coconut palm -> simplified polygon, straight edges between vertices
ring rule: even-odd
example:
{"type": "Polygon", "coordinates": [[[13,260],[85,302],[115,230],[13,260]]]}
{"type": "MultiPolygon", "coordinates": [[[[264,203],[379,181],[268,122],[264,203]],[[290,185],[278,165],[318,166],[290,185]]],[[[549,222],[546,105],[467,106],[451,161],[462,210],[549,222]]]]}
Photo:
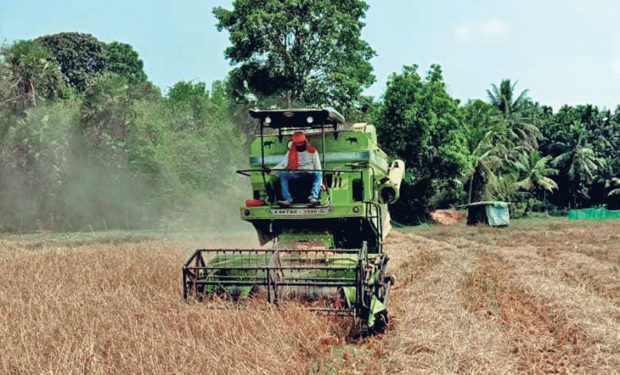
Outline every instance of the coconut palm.
{"type": "Polygon", "coordinates": [[[494,124],[493,128],[487,131],[471,153],[472,163],[469,175],[469,190],[468,199],[471,204],[473,198],[477,200],[486,200],[491,199],[499,177],[498,173],[502,167],[508,150],[504,138],[506,133],[501,124],[494,124]]]}
{"type": "Polygon", "coordinates": [[[513,100],[515,96],[515,89],[517,82],[511,83],[510,79],[505,79],[501,81],[499,88],[493,83],[491,90],[487,90],[487,94],[491,104],[497,108],[503,113],[505,117],[509,117],[513,114],[517,114],[525,109],[525,105],[530,99],[527,97],[528,89],[524,90],[513,100]]]}
{"type": "Polygon", "coordinates": [[[499,87],[493,84],[491,90],[487,90],[487,94],[491,104],[497,108],[501,113],[503,118],[506,123],[506,131],[509,139],[517,145],[521,145],[529,150],[535,150],[538,146],[538,141],[542,136],[540,131],[528,114],[528,105],[531,101],[527,95],[528,90],[523,90],[520,94],[516,95],[515,89],[517,82],[511,84],[510,79],[503,79],[499,87]]]}
{"type": "Polygon", "coordinates": [[[519,145],[529,151],[533,151],[538,149],[538,141],[543,136],[538,127],[534,124],[532,120],[524,116],[513,116],[505,119],[508,138],[517,145],[519,145]]]}
{"type": "Polygon", "coordinates": [[[585,132],[579,122],[575,122],[571,128],[572,132],[576,135],[570,139],[576,139],[576,141],[568,143],[558,143],[553,146],[563,151],[553,159],[551,166],[562,169],[568,184],[570,196],[573,204],[576,204],[576,198],[580,196],[587,199],[589,197],[587,193],[587,185],[595,179],[597,172],[604,166],[604,159],[598,157],[590,145],[585,141],[585,132]]]}
{"type": "Polygon", "coordinates": [[[608,193],[608,196],[616,196],[616,195],[620,196],[620,178],[616,177],[613,177],[610,184],[611,187],[615,187],[608,193]]]}
{"type": "Polygon", "coordinates": [[[574,181],[579,181],[590,182],[595,178],[595,174],[602,165],[602,160],[597,157],[590,145],[585,142],[584,136],[584,132],[579,131],[577,141],[570,145],[563,145],[564,151],[553,160],[552,165],[555,167],[560,167],[565,169],[569,180],[574,181]]]}
{"type": "Polygon", "coordinates": [[[548,165],[553,158],[550,154],[542,158],[537,150],[536,152],[522,153],[519,159],[511,162],[512,166],[517,170],[519,176],[514,186],[519,190],[535,192],[541,190],[545,190],[551,192],[558,187],[557,183],[548,176],[558,175],[559,170],[548,165]]]}

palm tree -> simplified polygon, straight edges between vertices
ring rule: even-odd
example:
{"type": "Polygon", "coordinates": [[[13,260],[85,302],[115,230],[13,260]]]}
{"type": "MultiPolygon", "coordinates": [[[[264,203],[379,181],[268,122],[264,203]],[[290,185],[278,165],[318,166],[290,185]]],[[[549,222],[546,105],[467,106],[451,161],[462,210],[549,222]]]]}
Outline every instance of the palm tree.
{"type": "Polygon", "coordinates": [[[585,133],[579,122],[575,122],[572,127],[573,134],[576,136],[570,139],[577,139],[573,144],[560,143],[553,145],[562,150],[562,153],[555,157],[551,164],[552,166],[561,168],[564,172],[568,181],[570,195],[573,205],[575,205],[577,196],[588,198],[587,189],[586,185],[593,181],[598,170],[602,168],[604,163],[603,159],[597,157],[591,146],[585,141],[585,133]]]}
{"type": "Polygon", "coordinates": [[[499,87],[493,84],[491,90],[487,90],[487,94],[491,104],[497,108],[502,114],[503,119],[506,123],[506,129],[509,139],[517,145],[521,145],[531,151],[537,149],[538,145],[538,141],[542,135],[532,118],[528,114],[530,99],[527,95],[529,90],[523,90],[517,97],[515,89],[517,82],[511,83],[510,79],[503,79],[499,87]]]}
{"type": "Polygon", "coordinates": [[[4,58],[4,62],[11,71],[11,75],[15,81],[15,86],[19,88],[17,96],[24,99],[22,105],[24,107],[37,107],[37,98],[56,98],[64,95],[65,88],[62,75],[57,64],[51,61],[51,53],[42,45],[36,41],[28,40],[30,41],[19,41],[8,47],[4,47],[0,48],[0,54],[4,58]]]}
{"type": "Polygon", "coordinates": [[[618,195],[620,196],[620,178],[616,177],[615,177],[611,179],[611,181],[610,186],[614,187],[608,194],[609,197],[613,196],[618,195]]]}
{"type": "Polygon", "coordinates": [[[507,153],[506,143],[503,138],[505,134],[501,125],[496,123],[491,129],[487,131],[472,152],[472,164],[469,176],[469,187],[468,200],[470,204],[473,199],[478,200],[486,200],[491,199],[499,178],[498,174],[504,162],[504,158],[507,153]]]}
{"type": "Polygon", "coordinates": [[[525,109],[525,105],[530,99],[527,97],[528,89],[524,90],[513,100],[515,93],[515,89],[517,82],[511,83],[510,79],[505,79],[501,81],[499,88],[494,84],[492,84],[492,90],[487,90],[487,94],[492,105],[499,109],[503,113],[505,117],[509,117],[513,114],[517,114],[525,109]]]}
{"type": "Polygon", "coordinates": [[[549,177],[559,173],[558,169],[553,168],[548,165],[553,158],[550,154],[542,158],[537,150],[536,152],[522,153],[519,159],[511,162],[512,166],[516,169],[519,174],[519,178],[515,183],[515,188],[522,190],[535,192],[541,190],[552,192],[553,190],[558,188],[557,183],[549,177]]]}

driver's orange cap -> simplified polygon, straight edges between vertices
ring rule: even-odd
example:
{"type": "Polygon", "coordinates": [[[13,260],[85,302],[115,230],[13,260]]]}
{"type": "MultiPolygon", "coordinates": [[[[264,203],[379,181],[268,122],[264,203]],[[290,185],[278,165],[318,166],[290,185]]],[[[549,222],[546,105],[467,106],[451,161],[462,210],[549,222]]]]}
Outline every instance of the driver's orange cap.
{"type": "Polygon", "coordinates": [[[295,143],[302,143],[306,141],[306,137],[305,133],[301,132],[296,132],[292,134],[292,142],[295,143]]]}

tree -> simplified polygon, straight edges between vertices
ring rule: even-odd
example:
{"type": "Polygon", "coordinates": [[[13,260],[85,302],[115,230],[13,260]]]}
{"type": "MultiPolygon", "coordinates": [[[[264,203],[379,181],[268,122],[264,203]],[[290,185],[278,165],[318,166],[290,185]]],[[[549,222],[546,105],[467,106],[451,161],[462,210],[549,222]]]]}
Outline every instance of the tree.
{"type": "Polygon", "coordinates": [[[524,106],[528,100],[527,94],[529,90],[523,90],[515,99],[515,89],[517,82],[511,83],[510,79],[505,79],[501,81],[499,88],[493,83],[491,90],[487,90],[487,94],[491,104],[503,113],[505,117],[509,117],[513,114],[519,113],[520,111],[524,109],[524,106]]]}
{"type": "Polygon", "coordinates": [[[507,199],[514,191],[514,176],[506,169],[510,160],[520,157],[523,151],[523,147],[515,143],[516,137],[512,134],[507,120],[504,113],[494,105],[478,100],[467,102],[462,109],[464,113],[470,152],[470,167],[464,178],[468,193],[468,202],[502,199],[507,199]]]}
{"type": "Polygon", "coordinates": [[[488,130],[470,155],[471,165],[468,175],[468,203],[480,201],[497,199],[496,193],[499,189],[498,183],[501,169],[505,160],[502,156],[506,154],[506,147],[503,142],[499,141],[498,132],[492,130],[488,130]]]}
{"type": "Polygon", "coordinates": [[[609,182],[607,188],[612,189],[608,192],[607,199],[608,197],[607,209],[620,209],[620,177],[613,177],[609,182]]]}
{"type": "Polygon", "coordinates": [[[572,125],[572,130],[574,135],[568,144],[560,144],[555,146],[559,149],[563,151],[553,159],[552,166],[561,168],[563,176],[567,185],[568,201],[574,207],[590,198],[588,192],[588,185],[595,179],[596,173],[603,164],[603,160],[597,156],[589,144],[585,140],[585,132],[580,123],[576,122],[572,125]]]}
{"type": "Polygon", "coordinates": [[[612,188],[608,194],[610,196],[620,195],[620,178],[613,178],[611,183],[610,185],[612,188]]]}
{"type": "Polygon", "coordinates": [[[286,106],[295,100],[314,105],[329,105],[341,109],[347,109],[353,105],[363,89],[374,82],[370,60],[374,53],[371,47],[361,39],[362,20],[368,7],[367,2],[360,0],[234,0],[232,11],[217,6],[213,12],[218,21],[217,26],[219,31],[228,30],[231,44],[225,51],[225,55],[234,66],[230,74],[230,80],[238,97],[253,93],[259,100],[276,95],[286,97],[286,106]]]}
{"type": "Polygon", "coordinates": [[[551,155],[543,157],[537,152],[523,153],[518,161],[512,162],[512,164],[517,170],[519,174],[519,178],[514,185],[519,189],[534,192],[542,190],[551,192],[558,187],[557,183],[548,176],[558,175],[558,170],[548,165],[553,158],[551,155]]]}
{"type": "Polygon", "coordinates": [[[491,90],[487,90],[487,94],[491,104],[497,108],[501,113],[506,125],[507,135],[515,146],[519,145],[526,148],[531,151],[538,148],[538,141],[541,136],[540,130],[534,123],[531,100],[527,97],[528,89],[524,90],[517,96],[515,90],[517,82],[511,84],[510,79],[504,79],[500,84],[499,89],[494,83],[491,90]]]}
{"type": "Polygon", "coordinates": [[[215,209],[236,205],[246,188],[234,171],[243,166],[243,138],[234,123],[226,83],[215,82],[209,91],[204,83],[181,82],[173,86],[167,97],[162,98],[160,90],[147,81],[137,54],[129,45],[115,42],[107,45],[88,35],[63,33],[28,41],[21,41],[0,49],[0,213],[0,231],[44,229],[58,230],[128,228],[150,227],[188,218],[183,224],[196,223],[228,226],[238,220],[213,213],[215,209]],[[66,80],[82,91],[74,96],[66,80]]]}
{"type": "Polygon", "coordinates": [[[496,127],[501,118],[501,114],[497,108],[490,104],[479,99],[474,100],[470,100],[461,108],[464,118],[464,125],[467,129],[466,134],[470,152],[474,152],[489,130],[496,127]]]}
{"type": "Polygon", "coordinates": [[[178,103],[182,103],[190,101],[196,99],[208,99],[209,93],[204,82],[195,82],[179,81],[174,84],[169,90],[167,95],[167,99],[171,102],[178,103]]]}
{"type": "Polygon", "coordinates": [[[68,97],[69,91],[64,84],[62,75],[57,64],[50,60],[51,56],[49,51],[37,41],[25,40],[16,42],[10,46],[0,49],[0,53],[11,75],[5,79],[13,81],[11,86],[17,88],[13,94],[8,90],[3,93],[7,101],[12,102],[14,108],[37,107],[37,98],[52,99],[68,97]]]}
{"type": "Polygon", "coordinates": [[[58,63],[68,85],[74,88],[79,92],[83,92],[87,89],[94,77],[100,75],[104,70],[107,60],[105,45],[90,34],[72,33],[66,32],[41,37],[36,40],[41,43],[50,51],[53,58],[58,63]]]}
{"type": "Polygon", "coordinates": [[[514,94],[516,83],[512,84],[508,78],[501,82],[499,87],[493,84],[491,90],[487,90],[490,104],[479,101],[468,102],[463,109],[469,132],[469,142],[471,166],[467,175],[469,202],[475,201],[501,199],[509,199],[519,186],[519,176],[520,170],[527,167],[523,164],[524,156],[534,152],[538,147],[538,141],[541,137],[541,133],[536,124],[539,116],[544,113],[545,109],[531,102],[527,95],[528,90],[523,91],[518,95],[514,94]],[[515,165],[520,166],[519,170],[515,170],[515,165]]]}
{"type": "Polygon", "coordinates": [[[39,227],[43,228],[56,229],[49,221],[56,221],[62,208],[60,196],[65,182],[71,154],[69,147],[71,130],[75,124],[77,108],[71,100],[48,103],[34,108],[28,108],[21,112],[17,120],[8,124],[6,135],[0,138],[0,200],[0,229],[19,230],[26,230],[39,227]]]}
{"type": "Polygon", "coordinates": [[[143,61],[139,57],[137,52],[128,44],[116,42],[112,42],[106,46],[107,61],[105,65],[105,70],[127,77],[128,81],[131,83],[145,82],[147,77],[143,69],[143,61]]]}
{"type": "Polygon", "coordinates": [[[430,206],[431,199],[438,191],[438,187],[461,176],[468,166],[468,154],[466,132],[458,106],[458,101],[452,98],[446,91],[440,67],[434,64],[423,81],[417,73],[417,65],[404,66],[402,74],[394,74],[389,78],[383,100],[379,107],[374,121],[377,126],[379,141],[390,155],[405,160],[407,171],[404,182],[401,186],[401,197],[391,211],[396,219],[406,223],[414,223],[426,219],[430,210],[435,207],[430,206]]]}

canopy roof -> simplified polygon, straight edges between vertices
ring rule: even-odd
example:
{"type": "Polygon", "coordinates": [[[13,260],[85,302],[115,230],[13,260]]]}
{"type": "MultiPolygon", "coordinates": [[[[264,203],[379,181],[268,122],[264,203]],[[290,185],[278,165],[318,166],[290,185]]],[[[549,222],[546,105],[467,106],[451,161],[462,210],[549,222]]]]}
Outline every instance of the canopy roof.
{"type": "Polygon", "coordinates": [[[249,111],[250,116],[260,120],[263,126],[273,128],[305,128],[326,125],[336,126],[345,122],[344,117],[333,108],[300,108],[298,109],[270,110],[265,110],[253,109],[249,111]]]}

